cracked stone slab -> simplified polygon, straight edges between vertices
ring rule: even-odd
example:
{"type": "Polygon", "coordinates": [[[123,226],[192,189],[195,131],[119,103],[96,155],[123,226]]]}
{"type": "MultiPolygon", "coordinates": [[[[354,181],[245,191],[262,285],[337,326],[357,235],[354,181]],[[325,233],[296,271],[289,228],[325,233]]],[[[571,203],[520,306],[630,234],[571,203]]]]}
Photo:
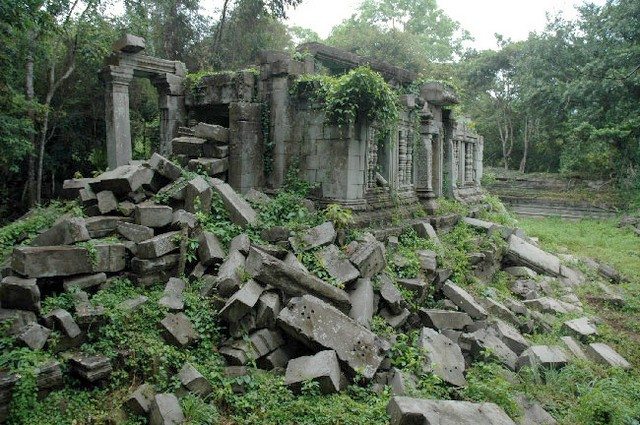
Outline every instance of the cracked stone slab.
{"type": "Polygon", "coordinates": [[[597,329],[590,319],[586,317],[576,318],[578,319],[569,320],[564,322],[562,328],[566,332],[582,340],[587,340],[590,336],[597,335],[597,329]]]}
{"type": "Polygon", "coordinates": [[[562,348],[558,346],[538,345],[536,346],[531,346],[521,354],[517,361],[516,366],[518,370],[526,366],[538,366],[548,368],[558,369],[563,367],[567,364],[568,360],[562,348]]]}
{"type": "Polygon", "coordinates": [[[556,277],[560,275],[560,261],[557,257],[542,250],[534,245],[515,235],[511,235],[508,239],[508,246],[506,254],[507,258],[516,265],[528,267],[537,272],[556,277]]]}
{"type": "Polygon", "coordinates": [[[292,299],[286,307],[278,314],[278,324],[291,336],[308,345],[324,347],[335,351],[339,359],[347,365],[352,373],[357,373],[367,379],[373,378],[389,348],[388,343],[334,307],[316,297],[309,295],[292,299]]]}
{"type": "Polygon", "coordinates": [[[445,336],[430,328],[423,328],[420,335],[419,343],[422,348],[426,350],[426,358],[428,363],[425,368],[432,370],[434,374],[446,382],[457,387],[462,387],[466,386],[467,382],[464,376],[465,362],[460,347],[445,336]]]}
{"type": "Polygon", "coordinates": [[[464,401],[420,399],[401,396],[396,396],[391,398],[387,407],[387,412],[390,417],[389,425],[516,425],[511,418],[497,405],[493,403],[473,403],[464,401]]]}
{"type": "Polygon", "coordinates": [[[420,308],[418,312],[423,324],[428,327],[440,330],[452,329],[453,330],[462,330],[473,323],[472,319],[467,313],[448,310],[444,310],[420,308]]]}
{"type": "Polygon", "coordinates": [[[327,283],[309,273],[288,264],[262,251],[252,247],[245,265],[246,271],[257,281],[265,285],[271,285],[283,291],[288,295],[294,297],[309,294],[322,299],[336,306],[342,311],[348,312],[351,306],[349,296],[345,291],[327,283]]]}
{"type": "Polygon", "coordinates": [[[297,251],[305,251],[317,248],[326,245],[332,244],[337,236],[337,233],[332,222],[326,222],[322,224],[304,231],[296,236],[289,238],[292,247],[297,251]]]}
{"type": "Polygon", "coordinates": [[[299,393],[304,383],[308,381],[314,381],[319,383],[321,394],[331,394],[339,391],[340,387],[340,366],[335,351],[331,350],[324,350],[312,356],[306,356],[300,357],[290,360],[287,366],[285,374],[285,385],[291,388],[294,393],[299,393]]]}
{"type": "Polygon", "coordinates": [[[446,297],[462,310],[468,314],[472,318],[476,320],[482,320],[486,319],[488,315],[485,309],[466,291],[452,282],[450,281],[446,281],[442,288],[442,291],[446,297]]]}
{"type": "Polygon", "coordinates": [[[360,273],[350,262],[337,246],[331,244],[321,250],[316,254],[321,263],[325,268],[329,275],[340,285],[344,285],[355,280],[359,277],[360,273]]]}
{"type": "Polygon", "coordinates": [[[619,367],[623,369],[630,369],[632,365],[612,348],[606,344],[602,343],[591,343],[586,348],[586,353],[589,358],[598,363],[614,367],[619,367]]]}

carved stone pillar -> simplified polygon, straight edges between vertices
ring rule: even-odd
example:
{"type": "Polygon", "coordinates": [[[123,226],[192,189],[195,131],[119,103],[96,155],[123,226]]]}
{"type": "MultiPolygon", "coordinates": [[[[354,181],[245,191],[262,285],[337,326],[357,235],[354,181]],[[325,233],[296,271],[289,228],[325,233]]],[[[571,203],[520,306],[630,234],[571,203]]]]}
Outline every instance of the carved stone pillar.
{"type": "Polygon", "coordinates": [[[475,171],[474,176],[476,186],[481,187],[481,181],[483,173],[483,137],[479,136],[477,140],[474,152],[475,171]]]}
{"type": "Polygon", "coordinates": [[[175,136],[178,128],[185,119],[184,102],[184,78],[173,74],[163,74],[153,78],[153,83],[157,88],[159,95],[160,125],[160,139],[159,154],[166,156],[172,154],[172,140],[175,136]]]}
{"type": "Polygon", "coordinates": [[[474,143],[466,143],[465,152],[466,152],[465,159],[465,184],[472,183],[474,181],[473,162],[473,153],[474,143]]]}
{"type": "Polygon", "coordinates": [[[399,132],[398,143],[398,175],[397,179],[399,187],[405,186],[406,171],[407,163],[407,144],[406,131],[403,130],[399,132]]]}
{"type": "Polygon", "coordinates": [[[368,132],[368,148],[367,153],[368,157],[367,166],[367,180],[366,185],[367,189],[372,189],[376,187],[376,175],[378,164],[378,144],[376,140],[376,134],[373,128],[368,132]]]}
{"type": "Polygon", "coordinates": [[[113,169],[119,166],[128,164],[132,158],[129,104],[129,85],[133,77],[133,69],[128,67],[118,66],[107,66],[103,71],[102,75],[105,86],[105,115],[107,147],[108,168],[113,169]]]}

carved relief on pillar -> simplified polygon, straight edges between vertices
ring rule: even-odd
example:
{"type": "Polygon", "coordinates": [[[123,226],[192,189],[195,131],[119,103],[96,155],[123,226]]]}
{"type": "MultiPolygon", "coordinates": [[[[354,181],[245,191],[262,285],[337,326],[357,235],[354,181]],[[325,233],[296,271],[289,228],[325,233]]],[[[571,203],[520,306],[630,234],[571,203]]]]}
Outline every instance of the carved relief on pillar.
{"type": "Polygon", "coordinates": [[[474,143],[466,143],[465,152],[465,183],[469,183],[474,181],[473,162],[473,153],[474,143]]]}
{"type": "Polygon", "coordinates": [[[407,146],[406,131],[403,130],[399,132],[398,151],[398,182],[399,186],[404,186],[405,182],[407,163],[407,146]]]}
{"type": "Polygon", "coordinates": [[[375,129],[371,129],[368,133],[368,141],[367,154],[368,158],[367,165],[367,181],[366,183],[367,189],[373,189],[376,185],[376,176],[378,156],[378,145],[376,139],[375,129]]]}
{"type": "Polygon", "coordinates": [[[411,143],[407,143],[407,155],[405,171],[405,185],[413,185],[413,153],[414,149],[413,144],[413,140],[411,143]]]}

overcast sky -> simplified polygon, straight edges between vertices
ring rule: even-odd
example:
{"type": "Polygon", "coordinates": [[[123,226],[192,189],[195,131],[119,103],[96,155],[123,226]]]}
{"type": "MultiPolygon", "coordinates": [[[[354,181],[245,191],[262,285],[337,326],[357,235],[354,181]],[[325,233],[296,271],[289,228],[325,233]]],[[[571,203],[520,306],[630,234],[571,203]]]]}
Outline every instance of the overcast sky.
{"type": "MultiPolygon", "coordinates": [[[[479,49],[488,49],[496,47],[494,34],[498,33],[515,41],[526,39],[530,32],[543,30],[546,22],[545,13],[555,14],[561,11],[568,19],[576,16],[574,6],[582,4],[585,0],[438,0],[438,5],[452,18],[460,23],[462,27],[471,33],[475,40],[469,45],[479,49]]],[[[353,14],[361,0],[303,0],[302,4],[295,9],[289,12],[288,24],[310,28],[318,33],[324,38],[328,35],[333,27],[353,14]]],[[[605,0],[592,0],[591,3],[604,4],[605,0]]]]}

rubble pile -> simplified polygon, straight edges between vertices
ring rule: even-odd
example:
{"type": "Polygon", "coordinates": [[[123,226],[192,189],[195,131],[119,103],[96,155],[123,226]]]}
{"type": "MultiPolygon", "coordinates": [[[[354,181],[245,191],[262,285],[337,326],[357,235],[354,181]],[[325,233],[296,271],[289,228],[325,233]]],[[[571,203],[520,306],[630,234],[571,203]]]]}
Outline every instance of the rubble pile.
{"type": "MultiPolygon", "coordinates": [[[[257,223],[258,215],[249,202],[220,178],[189,174],[157,153],[148,161],[119,167],[95,178],[66,181],[66,195],[81,199],[89,218],[62,217],[28,246],[16,247],[0,285],[0,320],[11,320],[10,333],[33,351],[45,347],[53,330],[62,336],[56,347],[69,352],[69,372],[87,385],[97,385],[109,377],[115,367],[107,357],[79,352],[90,328],[104,324],[104,308],[91,302],[91,294],[117,276],[126,276],[142,288],[159,282],[166,286],[158,305],[167,312],[158,325],[166,342],[181,348],[198,343],[200,337],[184,310],[183,292],[190,278],[205,281],[200,296],[214,298],[219,306],[218,315],[228,337],[217,349],[227,362],[227,376],[242,376],[250,365],[284,374],[284,383],[297,393],[307,381],[317,381],[322,394],[337,393],[356,380],[382,388],[389,385],[394,395],[388,408],[392,424],[436,422],[508,424],[513,422],[497,405],[409,398],[416,377],[391,365],[390,350],[396,341],[395,332],[419,331],[419,345],[425,349],[424,369],[454,387],[466,387],[465,369],[488,352],[512,372],[527,366],[559,369],[577,357],[628,369],[630,364],[610,347],[597,341],[597,318],[583,316],[563,323],[563,346],[531,345],[523,334],[549,331],[555,314],[582,313],[582,307],[573,290],[584,282],[584,276],[541,248],[521,231],[471,218],[463,220],[479,232],[500,235],[506,242],[506,251],[495,250],[468,254],[475,272],[481,277],[500,269],[516,277],[511,297],[477,296],[450,279],[453,272],[439,267],[435,251],[419,251],[421,273],[417,279],[395,279],[387,272],[387,249],[397,243],[397,237],[381,242],[368,232],[341,249],[337,244],[338,233],[330,221],[297,234],[283,228],[268,229],[265,237],[271,244],[254,244],[246,232],[235,237],[226,249],[216,236],[200,227],[195,212],[210,209],[214,195],[220,197],[233,222],[244,229],[257,223]],[[41,301],[54,283],[75,295],[75,311],[57,309],[42,316],[41,301]],[[322,280],[305,268],[295,255],[315,249],[331,280],[322,280]],[[184,250],[187,239],[198,239],[197,264],[185,265],[184,250]],[[383,318],[392,334],[378,336],[371,324],[376,316],[383,318]],[[418,307],[429,297],[442,308],[418,307]]],[[[185,420],[178,399],[188,392],[206,398],[214,385],[188,362],[176,374],[182,386],[175,394],[158,394],[146,383],[134,390],[125,404],[134,413],[147,415],[151,424],[179,423],[185,420]]],[[[225,168],[225,129],[196,127],[193,136],[177,138],[178,153],[189,158],[188,166],[219,177],[225,168]],[[213,152],[218,162],[200,160],[213,152]]],[[[63,384],[60,363],[43,366],[37,375],[38,391],[48,391],[63,384]]],[[[4,421],[17,376],[0,372],[0,422],[4,421]]],[[[555,423],[538,403],[522,398],[524,413],[544,417],[543,423],[555,423]]],[[[439,243],[438,236],[428,220],[414,224],[416,232],[439,243]]],[[[132,314],[150,299],[144,296],[124,301],[119,307],[132,314]]]]}

